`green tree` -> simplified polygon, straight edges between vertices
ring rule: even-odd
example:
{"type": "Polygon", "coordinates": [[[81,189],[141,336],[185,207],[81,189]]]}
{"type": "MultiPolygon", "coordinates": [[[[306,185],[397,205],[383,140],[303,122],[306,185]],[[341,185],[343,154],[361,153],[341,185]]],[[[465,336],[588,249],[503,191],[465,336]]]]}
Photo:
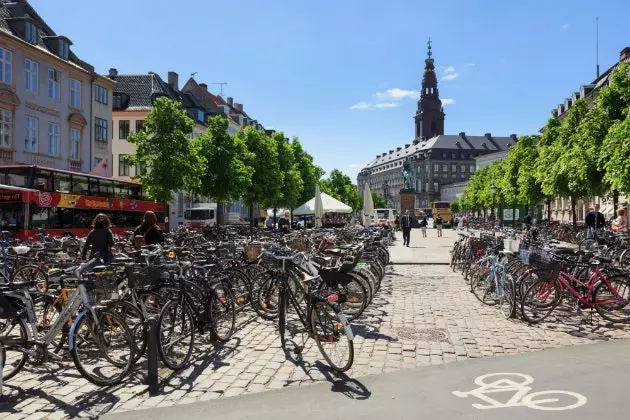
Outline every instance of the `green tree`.
{"type": "Polygon", "coordinates": [[[321,190],[326,193],[351,207],[355,211],[359,211],[362,207],[362,200],[355,185],[353,185],[351,179],[346,175],[337,169],[333,169],[328,178],[320,181],[321,190]]]}
{"type": "Polygon", "coordinates": [[[374,191],[371,192],[374,208],[385,208],[386,204],[385,200],[383,196],[374,191]]]}
{"type": "Polygon", "coordinates": [[[198,145],[190,141],[188,135],[193,131],[194,121],[188,117],[185,110],[181,109],[181,103],[162,97],[156,100],[152,110],[144,122],[143,130],[134,132],[129,135],[128,141],[136,146],[136,153],[127,160],[141,169],[139,176],[142,180],[144,188],[152,199],[168,202],[172,199],[174,193],[182,191],[198,191],[200,187],[200,180],[199,173],[202,173],[206,163],[199,150],[198,145]]]}
{"type": "Polygon", "coordinates": [[[252,179],[252,168],[245,164],[245,160],[249,161],[253,160],[242,137],[232,135],[227,132],[228,122],[225,118],[217,116],[210,119],[208,130],[198,137],[192,140],[200,154],[205,160],[206,164],[201,176],[201,183],[198,193],[215,199],[219,205],[238,199],[243,196],[251,185],[252,179]]]}
{"type": "Polygon", "coordinates": [[[282,132],[277,132],[272,135],[272,139],[277,149],[279,170],[281,177],[281,186],[273,203],[274,207],[280,206],[292,209],[301,204],[299,201],[301,197],[303,189],[303,182],[301,176],[295,157],[294,148],[287,140],[282,132]]]}
{"type": "Polygon", "coordinates": [[[252,172],[251,183],[243,196],[245,203],[249,206],[250,224],[254,225],[254,204],[260,204],[266,206],[272,206],[274,199],[278,196],[282,181],[282,177],[278,160],[278,155],[277,148],[272,138],[268,136],[262,131],[250,126],[236,133],[236,137],[244,142],[249,152],[247,156],[243,160],[246,166],[252,168],[252,172]]]}
{"type": "Polygon", "coordinates": [[[457,200],[452,201],[450,204],[451,211],[453,214],[458,213],[462,210],[461,207],[459,200],[455,199],[457,200]]]}
{"type": "Polygon", "coordinates": [[[324,171],[318,166],[314,164],[313,157],[303,149],[303,147],[298,138],[294,137],[291,142],[296,166],[302,182],[302,191],[296,205],[300,205],[308,201],[315,196],[316,186],[319,182],[319,179],[324,175],[324,171]]]}

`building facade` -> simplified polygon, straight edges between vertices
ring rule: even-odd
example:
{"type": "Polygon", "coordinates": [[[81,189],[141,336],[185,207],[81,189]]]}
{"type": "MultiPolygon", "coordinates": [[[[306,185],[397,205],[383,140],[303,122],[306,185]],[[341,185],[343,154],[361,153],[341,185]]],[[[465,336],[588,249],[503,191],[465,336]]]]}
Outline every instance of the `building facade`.
{"type": "Polygon", "coordinates": [[[108,158],[111,154],[111,142],[109,137],[96,137],[95,125],[96,118],[111,122],[111,108],[94,106],[96,85],[108,91],[99,97],[108,99],[115,83],[104,79],[95,72],[93,67],[79,59],[71,48],[72,42],[67,37],[56,34],[26,1],[12,1],[0,0],[0,164],[14,163],[33,164],[88,173],[97,163],[96,158],[108,158]]]}
{"type": "Polygon", "coordinates": [[[441,104],[430,43],[425,66],[420,98],[415,116],[415,138],[409,143],[378,155],[360,171],[357,180],[359,191],[363,191],[364,185],[369,184],[371,190],[383,195],[388,207],[400,208],[399,191],[403,188],[402,169],[405,160],[410,159],[414,170],[415,206],[419,208],[429,207],[430,203],[441,199],[441,190],[450,185],[466,182],[476,169],[476,158],[493,153],[506,152],[510,146],[517,142],[517,136],[513,134],[508,137],[496,137],[489,133],[479,136],[470,136],[463,132],[456,135],[444,135],[444,114],[441,104]]]}

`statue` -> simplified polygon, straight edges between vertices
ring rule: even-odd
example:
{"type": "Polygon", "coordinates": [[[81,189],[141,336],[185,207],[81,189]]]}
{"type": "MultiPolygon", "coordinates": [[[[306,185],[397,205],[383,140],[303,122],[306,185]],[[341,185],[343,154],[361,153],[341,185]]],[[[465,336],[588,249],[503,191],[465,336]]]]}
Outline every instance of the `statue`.
{"type": "Polygon", "coordinates": [[[403,163],[403,168],[402,177],[404,181],[404,188],[408,190],[414,190],[414,179],[413,168],[411,160],[408,156],[403,163]]]}

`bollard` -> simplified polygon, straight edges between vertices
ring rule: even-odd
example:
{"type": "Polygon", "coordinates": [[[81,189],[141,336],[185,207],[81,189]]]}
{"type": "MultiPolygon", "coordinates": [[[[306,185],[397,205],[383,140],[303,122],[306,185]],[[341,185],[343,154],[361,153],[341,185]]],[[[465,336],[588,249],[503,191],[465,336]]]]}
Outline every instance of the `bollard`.
{"type": "Polygon", "coordinates": [[[0,351],[0,396],[4,395],[3,394],[3,375],[4,363],[4,359],[5,351],[0,351]]]}
{"type": "Polygon", "coordinates": [[[157,333],[157,321],[155,317],[150,317],[147,322],[147,357],[148,365],[147,382],[150,396],[157,395],[159,386],[158,381],[158,366],[157,333]]]}

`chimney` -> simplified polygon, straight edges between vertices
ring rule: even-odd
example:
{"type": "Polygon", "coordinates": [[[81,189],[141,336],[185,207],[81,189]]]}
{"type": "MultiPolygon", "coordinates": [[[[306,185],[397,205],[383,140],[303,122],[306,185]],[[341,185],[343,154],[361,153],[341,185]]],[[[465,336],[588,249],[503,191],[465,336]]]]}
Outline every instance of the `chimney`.
{"type": "Polygon", "coordinates": [[[178,74],[175,72],[169,71],[168,74],[168,83],[171,88],[176,91],[178,91],[178,74]]]}
{"type": "Polygon", "coordinates": [[[554,108],[553,110],[552,108],[552,116],[555,117],[553,118],[558,117],[558,110],[554,108]]]}
{"type": "Polygon", "coordinates": [[[228,97],[227,99],[227,103],[231,108],[233,105],[233,99],[232,97],[228,97]]]}
{"type": "Polygon", "coordinates": [[[379,155],[378,153],[376,156],[377,159],[381,157],[380,153],[379,155]]]}
{"type": "Polygon", "coordinates": [[[491,133],[485,133],[484,135],[487,139],[491,140],[489,139],[492,139],[491,133]]]}
{"type": "Polygon", "coordinates": [[[243,105],[239,103],[234,103],[234,108],[238,111],[242,113],[243,111],[243,105]]]}
{"type": "Polygon", "coordinates": [[[398,147],[397,146],[396,151],[398,151],[402,150],[402,147],[398,147]]]}
{"type": "Polygon", "coordinates": [[[382,153],[381,157],[382,156],[383,157],[387,155],[387,153],[382,153]]]}
{"type": "Polygon", "coordinates": [[[410,147],[410,144],[405,144],[405,149],[410,147]]]}
{"type": "Polygon", "coordinates": [[[416,145],[419,143],[419,140],[417,139],[413,141],[413,144],[416,145]]]}
{"type": "Polygon", "coordinates": [[[113,79],[113,78],[117,77],[118,73],[118,70],[115,68],[110,68],[109,71],[108,77],[113,79]]]}
{"type": "Polygon", "coordinates": [[[466,133],[464,132],[460,132],[459,135],[462,139],[466,139],[466,133]]]}
{"type": "Polygon", "coordinates": [[[199,86],[206,92],[208,91],[208,87],[206,83],[200,83],[199,86]]]}
{"type": "Polygon", "coordinates": [[[626,47],[621,51],[619,61],[622,62],[630,62],[630,47],[626,47]]]}
{"type": "Polygon", "coordinates": [[[389,150],[389,154],[395,153],[394,152],[394,150],[389,150]]]}
{"type": "Polygon", "coordinates": [[[511,133],[510,138],[516,142],[517,141],[518,141],[517,135],[516,134],[512,134],[511,133]]]}

